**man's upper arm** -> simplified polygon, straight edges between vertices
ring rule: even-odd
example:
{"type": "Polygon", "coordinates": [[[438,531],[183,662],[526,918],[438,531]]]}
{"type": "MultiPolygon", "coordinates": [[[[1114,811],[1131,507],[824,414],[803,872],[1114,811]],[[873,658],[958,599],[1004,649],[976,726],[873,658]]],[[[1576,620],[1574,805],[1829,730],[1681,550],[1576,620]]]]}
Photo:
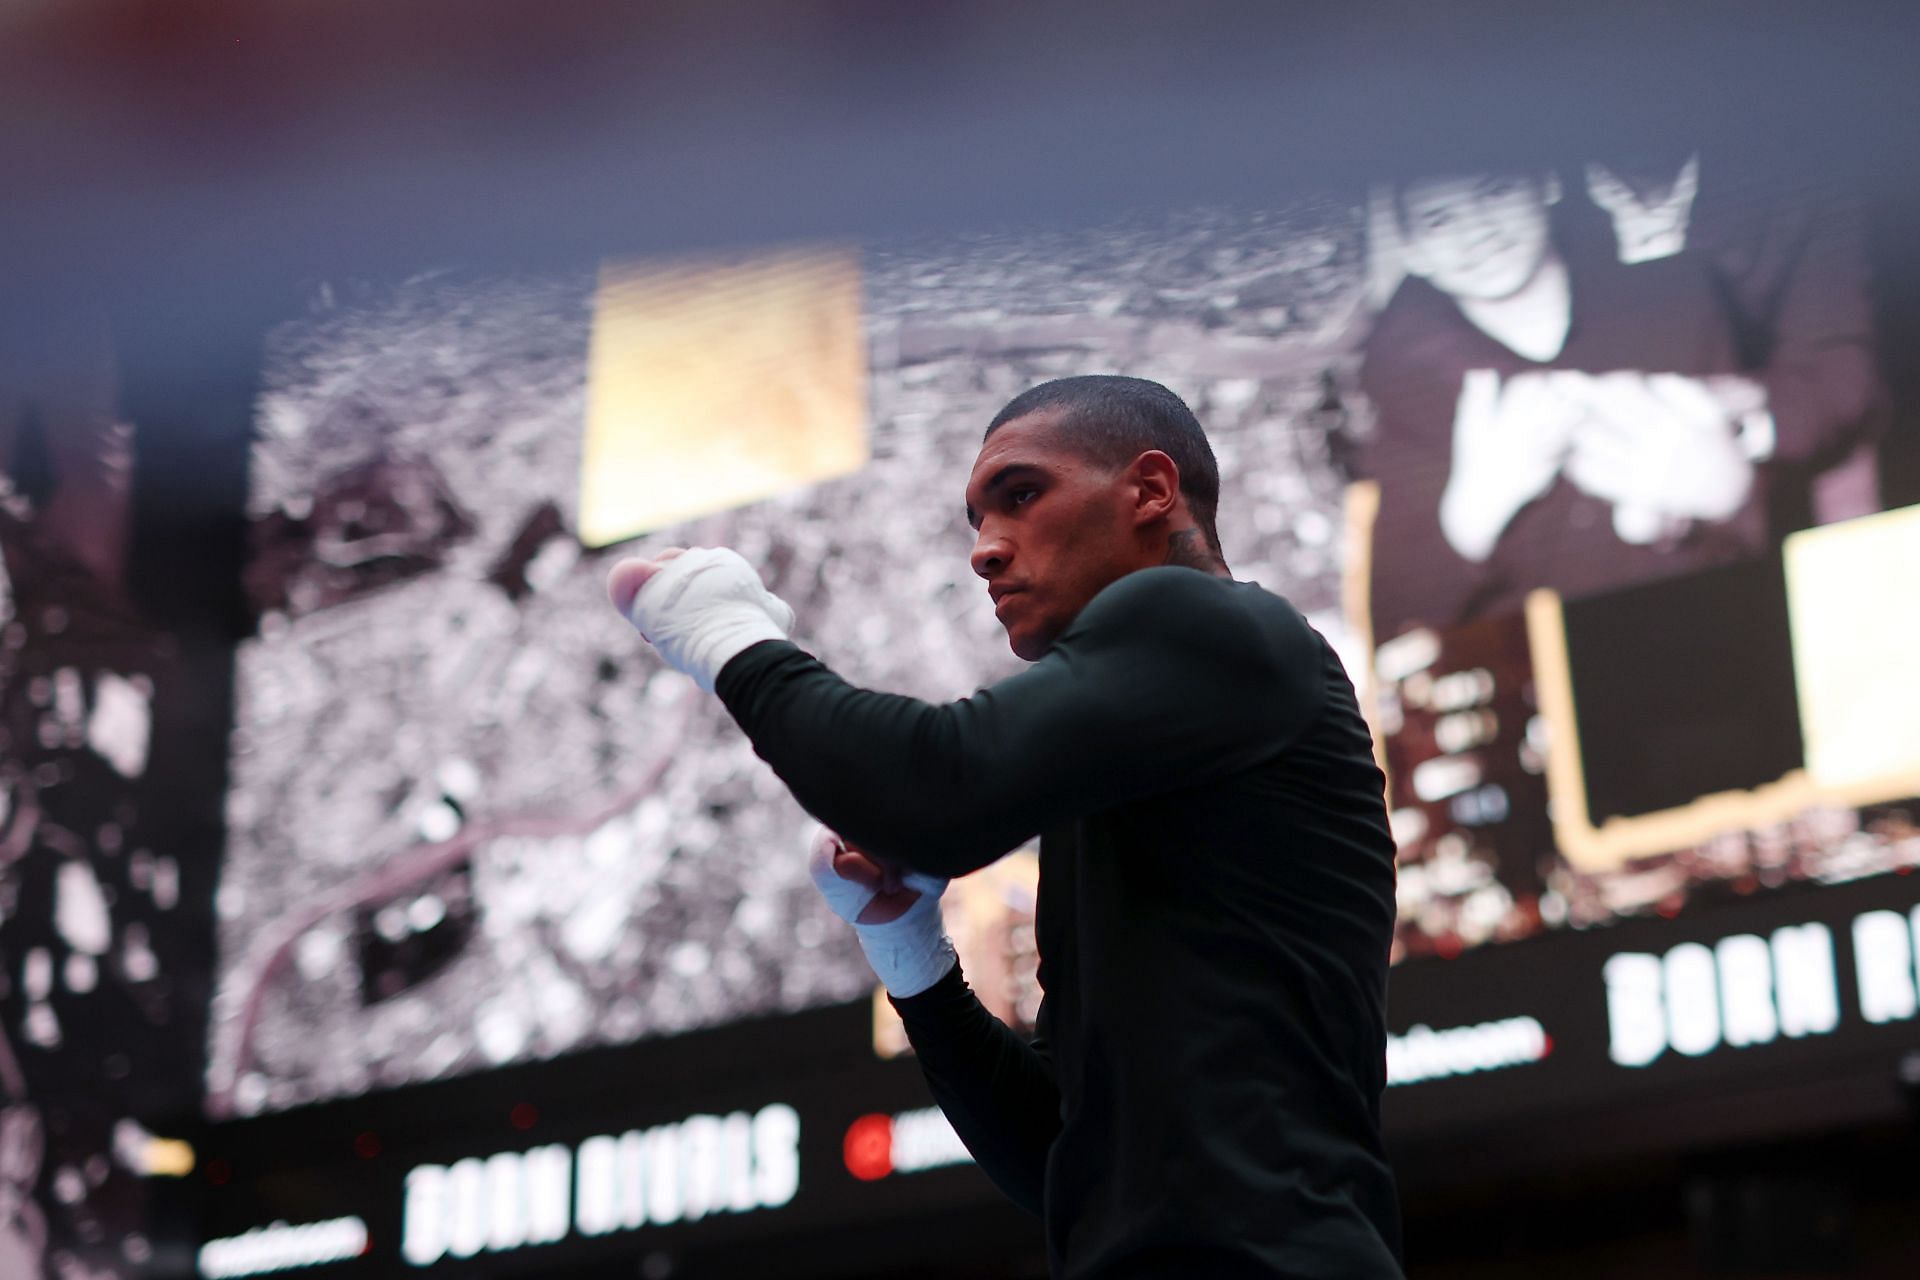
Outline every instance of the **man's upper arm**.
{"type": "Polygon", "coordinates": [[[804,655],[748,652],[723,674],[720,692],[759,750],[813,815],[874,853],[938,874],[959,874],[988,863],[1045,827],[1247,767],[1278,749],[1317,715],[1324,693],[1316,636],[1290,608],[1255,610],[1247,595],[1189,569],[1168,567],[1139,571],[1105,589],[1032,668],[965,699],[942,705],[855,689],[804,655]]]}

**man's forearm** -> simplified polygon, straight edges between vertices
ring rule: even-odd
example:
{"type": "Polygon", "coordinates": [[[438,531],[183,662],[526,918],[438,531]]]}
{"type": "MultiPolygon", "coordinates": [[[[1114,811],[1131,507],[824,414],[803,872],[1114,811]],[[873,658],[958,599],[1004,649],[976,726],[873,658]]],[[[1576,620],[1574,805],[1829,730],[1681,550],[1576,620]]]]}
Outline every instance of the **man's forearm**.
{"type": "Polygon", "coordinates": [[[976,757],[955,717],[944,709],[909,698],[854,688],[796,647],[763,644],[739,656],[721,674],[717,689],[726,707],[805,810],[859,846],[900,865],[941,877],[959,876],[991,862],[1033,834],[1009,805],[988,800],[989,782],[969,762],[976,757]]]}
{"type": "Polygon", "coordinates": [[[1047,1154],[1059,1127],[1059,1098],[1050,1063],[1042,1052],[1016,1034],[983,1006],[956,965],[941,982],[919,995],[891,1001],[900,1014],[936,1101],[980,1166],[1010,1199],[1037,1215],[1041,1212],[1047,1154]]]}

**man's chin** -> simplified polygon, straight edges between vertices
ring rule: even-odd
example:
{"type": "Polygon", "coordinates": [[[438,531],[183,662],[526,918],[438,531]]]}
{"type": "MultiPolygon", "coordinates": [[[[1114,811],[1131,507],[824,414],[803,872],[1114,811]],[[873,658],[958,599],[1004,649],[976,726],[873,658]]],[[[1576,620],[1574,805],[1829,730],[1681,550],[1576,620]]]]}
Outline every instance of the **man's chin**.
{"type": "Polygon", "coordinates": [[[1030,663],[1044,656],[1053,645],[1050,638],[1032,633],[1015,633],[1010,630],[1008,636],[1010,649],[1018,657],[1030,663]]]}

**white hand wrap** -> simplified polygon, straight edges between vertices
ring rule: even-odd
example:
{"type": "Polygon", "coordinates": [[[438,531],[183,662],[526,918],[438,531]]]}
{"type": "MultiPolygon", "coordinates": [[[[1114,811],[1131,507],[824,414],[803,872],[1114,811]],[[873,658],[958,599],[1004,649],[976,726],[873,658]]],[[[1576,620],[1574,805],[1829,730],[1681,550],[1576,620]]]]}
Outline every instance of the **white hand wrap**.
{"type": "Polygon", "coordinates": [[[794,622],[793,609],[765,588],[757,573],[736,552],[725,548],[694,548],[666,562],[637,592],[627,616],[670,666],[692,677],[704,691],[712,692],[720,670],[738,653],[763,640],[787,638],[794,622]]]}
{"type": "Polygon", "coordinates": [[[891,995],[901,999],[924,992],[944,977],[957,961],[953,945],[945,932],[939,902],[948,880],[912,871],[901,877],[906,887],[922,895],[897,919],[881,924],[859,924],[859,917],[876,896],[875,891],[838,875],[831,862],[840,841],[833,833],[821,829],[810,843],[809,869],[815,884],[835,914],[852,925],[871,968],[891,995]]]}

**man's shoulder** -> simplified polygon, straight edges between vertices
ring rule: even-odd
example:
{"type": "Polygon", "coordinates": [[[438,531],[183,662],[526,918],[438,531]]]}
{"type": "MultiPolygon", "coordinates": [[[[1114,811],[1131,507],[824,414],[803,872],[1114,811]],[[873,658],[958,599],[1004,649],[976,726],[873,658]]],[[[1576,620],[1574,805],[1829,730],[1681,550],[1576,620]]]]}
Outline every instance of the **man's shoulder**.
{"type": "Polygon", "coordinates": [[[1234,607],[1234,590],[1249,585],[1181,565],[1163,565],[1135,570],[1117,579],[1100,590],[1087,605],[1082,614],[1121,615],[1137,612],[1161,616],[1167,608],[1177,607],[1215,609],[1234,607]]]}
{"type": "Polygon", "coordinates": [[[1276,636],[1308,630],[1303,618],[1286,599],[1253,583],[1223,578],[1183,566],[1157,566],[1132,572],[1103,588],[1087,605],[1071,630],[1119,631],[1147,637],[1158,637],[1211,649],[1245,649],[1250,652],[1271,652],[1276,636]]]}

